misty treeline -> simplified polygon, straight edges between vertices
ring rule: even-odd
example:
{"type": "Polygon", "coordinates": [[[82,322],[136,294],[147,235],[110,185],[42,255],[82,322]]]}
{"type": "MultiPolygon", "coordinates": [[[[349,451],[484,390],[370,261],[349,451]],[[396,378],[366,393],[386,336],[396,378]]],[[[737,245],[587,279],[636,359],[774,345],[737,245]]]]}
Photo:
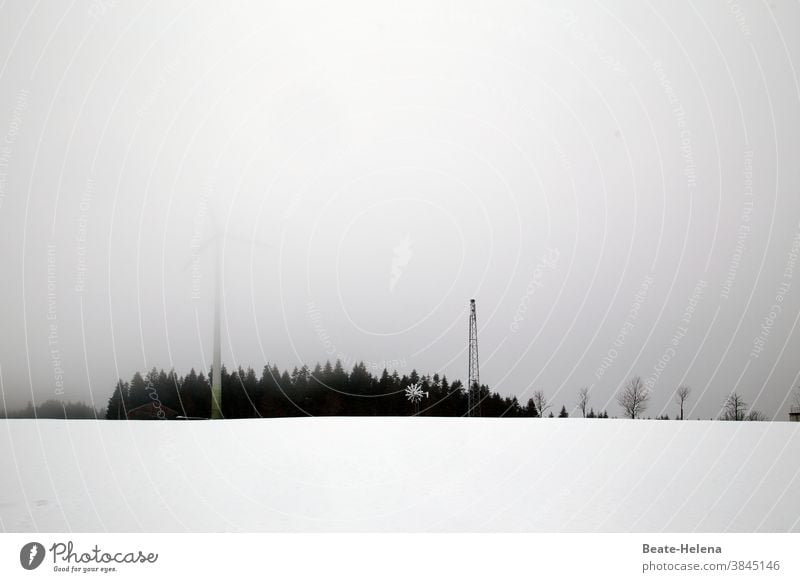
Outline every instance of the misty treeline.
{"type": "MultiPolygon", "coordinates": [[[[349,372],[338,362],[318,364],[312,370],[305,366],[288,372],[275,366],[265,366],[259,375],[251,368],[229,371],[224,365],[221,370],[222,413],[225,418],[266,418],[304,416],[401,416],[413,414],[444,417],[464,416],[467,410],[467,394],[461,380],[449,382],[446,376],[421,376],[415,371],[403,375],[385,370],[378,376],[373,375],[363,363],[356,364],[349,372]],[[419,384],[424,395],[418,407],[407,399],[405,390],[414,384],[419,384]]],[[[119,381],[107,405],[107,419],[129,419],[129,412],[143,406],[160,417],[169,417],[173,412],[180,416],[204,418],[209,416],[211,407],[210,376],[193,370],[184,376],[154,368],[144,376],[137,372],[129,382],[119,381]]],[[[522,406],[515,397],[503,397],[483,384],[480,388],[480,415],[487,417],[536,417],[538,411],[532,399],[522,406]]]]}
{"type": "Polygon", "coordinates": [[[105,409],[96,409],[90,405],[83,402],[64,401],[55,399],[49,399],[35,406],[30,401],[24,408],[13,410],[0,410],[0,418],[32,418],[55,419],[90,419],[105,418],[106,414],[105,409]]]}
{"type": "MultiPolygon", "coordinates": [[[[449,382],[445,375],[420,376],[416,370],[402,376],[384,369],[380,376],[373,375],[363,363],[356,364],[348,373],[338,360],[334,363],[317,364],[313,370],[305,366],[288,371],[267,364],[259,375],[251,368],[228,371],[224,365],[221,371],[222,397],[222,413],[225,418],[267,418],[305,416],[395,416],[411,415],[445,417],[466,416],[468,404],[467,392],[460,380],[449,382]],[[405,389],[418,384],[424,396],[418,405],[408,400],[405,389]]],[[[211,377],[191,370],[186,376],[154,368],[144,376],[137,372],[130,382],[119,381],[108,403],[106,419],[144,418],[208,417],[211,407],[211,377]],[[140,407],[147,407],[143,414],[140,407]]],[[[516,397],[503,397],[483,384],[480,388],[480,417],[553,417],[566,418],[571,416],[564,404],[557,415],[543,390],[537,390],[523,406],[516,397]]],[[[617,390],[616,399],[626,419],[644,418],[652,393],[639,376],[634,376],[617,390]]],[[[740,394],[734,392],[727,397],[718,416],[719,420],[750,421],[768,420],[766,416],[746,404],[740,394]]],[[[579,390],[574,409],[583,418],[610,418],[605,410],[597,412],[590,406],[591,392],[588,386],[579,390]]],[[[682,385],[673,393],[679,410],[674,419],[682,421],[692,388],[682,385]]],[[[662,412],[656,419],[670,420],[669,415],[662,412]]]]}
{"type": "MultiPolygon", "coordinates": [[[[403,375],[385,370],[378,376],[373,375],[362,362],[348,372],[338,361],[317,366],[312,370],[305,366],[282,372],[275,366],[265,366],[259,376],[252,368],[229,371],[222,366],[222,413],[227,418],[265,418],[307,416],[398,416],[411,415],[447,417],[466,416],[468,402],[467,393],[461,381],[449,382],[445,375],[421,376],[415,371],[403,375]],[[405,390],[417,383],[425,394],[418,406],[408,400],[405,390]]],[[[98,409],[82,402],[68,402],[52,399],[16,410],[0,411],[0,418],[88,419],[102,418],[113,419],[174,418],[179,417],[208,418],[211,407],[210,376],[192,370],[184,376],[154,368],[144,376],[137,372],[129,382],[118,381],[106,408],[98,409]]],[[[554,415],[553,405],[542,390],[536,390],[523,406],[516,397],[503,397],[484,385],[480,387],[480,417],[570,417],[566,404],[554,415]]],[[[634,376],[615,393],[624,418],[654,418],[644,416],[650,402],[651,393],[639,376],[634,376]]],[[[733,392],[725,398],[716,419],[728,421],[763,421],[771,419],[745,402],[741,394],[733,392]]],[[[605,410],[596,412],[591,405],[591,389],[584,386],[578,392],[571,415],[586,418],[610,418],[605,410]]],[[[683,420],[692,392],[689,386],[681,385],[674,392],[675,420],[683,420]]],[[[800,412],[800,386],[795,391],[792,409],[800,412]]],[[[654,419],[670,421],[670,416],[662,412],[654,419]]]]}

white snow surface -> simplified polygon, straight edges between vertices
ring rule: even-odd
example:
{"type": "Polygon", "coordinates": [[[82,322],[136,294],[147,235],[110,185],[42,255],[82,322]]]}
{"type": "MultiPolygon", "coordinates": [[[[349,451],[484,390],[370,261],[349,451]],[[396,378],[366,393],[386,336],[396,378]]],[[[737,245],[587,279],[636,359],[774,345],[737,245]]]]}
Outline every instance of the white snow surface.
{"type": "Polygon", "coordinates": [[[0,529],[7,531],[87,532],[330,531],[592,531],[705,532],[800,531],[800,423],[553,419],[301,418],[287,419],[215,421],[106,421],[0,420],[0,529]]]}

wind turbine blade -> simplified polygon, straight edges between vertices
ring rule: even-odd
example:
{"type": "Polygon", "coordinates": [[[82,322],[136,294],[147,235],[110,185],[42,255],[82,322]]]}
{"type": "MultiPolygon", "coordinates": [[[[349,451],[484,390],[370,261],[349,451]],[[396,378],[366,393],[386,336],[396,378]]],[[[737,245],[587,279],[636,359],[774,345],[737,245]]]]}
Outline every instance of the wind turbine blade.
{"type": "Polygon", "coordinates": [[[260,239],[252,238],[235,234],[224,234],[225,239],[241,243],[248,245],[255,246],[263,248],[274,248],[274,245],[266,242],[260,239]]]}
{"type": "Polygon", "coordinates": [[[182,271],[184,271],[191,267],[197,258],[205,252],[208,247],[215,243],[219,236],[215,234],[205,240],[197,247],[192,249],[192,255],[190,259],[183,265],[182,271]]]}
{"type": "Polygon", "coordinates": [[[224,231],[220,213],[218,212],[219,208],[219,204],[215,196],[213,194],[205,199],[213,230],[216,236],[224,231]]]}

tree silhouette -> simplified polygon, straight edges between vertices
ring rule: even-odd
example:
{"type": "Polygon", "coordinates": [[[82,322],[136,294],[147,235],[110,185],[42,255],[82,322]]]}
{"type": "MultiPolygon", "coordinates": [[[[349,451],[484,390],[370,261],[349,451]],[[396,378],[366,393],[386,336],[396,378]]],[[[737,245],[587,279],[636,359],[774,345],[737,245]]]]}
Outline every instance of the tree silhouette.
{"type": "Polygon", "coordinates": [[[647,389],[639,376],[635,376],[629,380],[618,394],[617,399],[618,404],[622,407],[627,417],[634,419],[641,415],[647,407],[650,396],[649,390],[647,389]]]}
{"type": "Polygon", "coordinates": [[[728,396],[724,405],[721,416],[723,420],[732,421],[741,421],[745,419],[747,405],[740,394],[734,392],[728,396]]]}
{"type": "Polygon", "coordinates": [[[680,412],[679,420],[684,420],[684,405],[686,401],[689,397],[691,392],[691,387],[683,385],[677,389],[676,394],[676,400],[679,404],[680,412]]]}
{"type": "Polygon", "coordinates": [[[540,417],[544,417],[545,411],[551,408],[551,404],[549,404],[545,395],[542,390],[538,390],[533,393],[533,400],[537,411],[540,417]]]}
{"type": "Polygon", "coordinates": [[[587,410],[590,398],[589,393],[589,387],[582,387],[579,392],[577,404],[578,408],[581,412],[584,418],[588,417],[587,416],[587,410]]]}

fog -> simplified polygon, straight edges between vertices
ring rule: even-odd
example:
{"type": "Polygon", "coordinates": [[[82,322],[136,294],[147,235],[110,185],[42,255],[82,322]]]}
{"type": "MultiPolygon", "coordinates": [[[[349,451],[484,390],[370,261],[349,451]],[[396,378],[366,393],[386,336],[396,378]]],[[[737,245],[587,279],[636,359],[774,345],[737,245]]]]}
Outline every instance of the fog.
{"type": "Polygon", "coordinates": [[[223,361],[227,367],[299,366],[327,360],[467,379],[468,300],[477,299],[482,382],[524,402],[538,389],[571,410],[581,386],[591,386],[592,407],[620,415],[613,394],[633,374],[643,377],[654,394],[646,415],[675,414],[674,390],[683,383],[694,388],[686,413],[692,418],[714,418],[732,390],[767,415],[784,421],[800,370],[800,296],[800,83],[797,77],[799,5],[788,1],[660,5],[632,1],[543,3],[407,2],[249,2],[231,8],[203,1],[142,3],[98,0],[74,3],[10,1],[0,6],[0,268],[0,377],[7,407],[52,398],[106,402],[117,379],[155,366],[183,373],[210,367],[215,279],[215,240],[221,241],[223,285],[223,361]]]}

